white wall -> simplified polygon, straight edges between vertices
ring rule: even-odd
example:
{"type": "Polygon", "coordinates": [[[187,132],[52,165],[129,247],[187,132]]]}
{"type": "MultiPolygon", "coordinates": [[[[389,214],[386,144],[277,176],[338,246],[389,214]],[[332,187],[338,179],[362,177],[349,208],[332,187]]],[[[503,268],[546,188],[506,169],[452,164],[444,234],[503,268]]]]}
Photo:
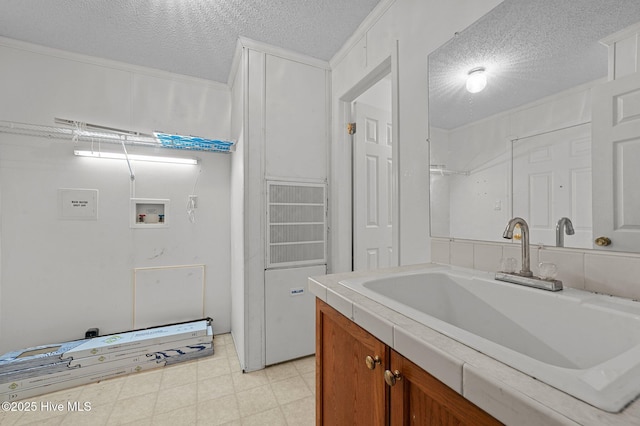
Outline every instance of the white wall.
{"type": "Polygon", "coordinates": [[[450,229],[433,232],[433,236],[449,236],[453,238],[463,238],[498,241],[502,239],[502,232],[511,214],[510,182],[511,178],[510,124],[501,117],[494,119],[488,119],[446,132],[442,130],[431,132],[431,146],[435,151],[442,152],[446,151],[446,157],[441,157],[439,164],[444,164],[448,170],[462,174],[453,174],[444,177],[432,175],[432,180],[447,181],[449,192],[432,193],[432,210],[448,202],[449,221],[450,229]],[[495,210],[498,202],[501,210],[495,210]]]}
{"type": "MultiPolygon", "coordinates": [[[[437,237],[450,236],[450,190],[452,178],[451,175],[447,175],[435,173],[430,173],[430,228],[431,236],[437,237]]],[[[430,130],[430,166],[439,167],[448,165],[449,160],[449,135],[447,131],[431,127],[430,130]]]]}
{"type": "Polygon", "coordinates": [[[391,113],[392,97],[392,86],[390,77],[383,78],[358,97],[355,101],[359,103],[363,103],[386,111],[390,114],[391,113]]]}
{"type": "MultiPolygon", "coordinates": [[[[130,329],[133,323],[133,268],[204,264],[206,268],[204,287],[204,314],[214,318],[214,333],[228,332],[230,328],[230,208],[230,155],[199,152],[200,165],[190,166],[135,162],[135,196],[147,198],[167,198],[171,200],[169,228],[163,229],[130,229],[129,222],[130,177],[125,162],[73,157],[73,142],[0,133],[1,264],[0,287],[0,352],[32,345],[81,338],[89,327],[99,327],[102,334],[130,329]],[[58,188],[86,188],[99,190],[98,220],[93,221],[59,220],[57,213],[57,192],[58,188]],[[195,223],[189,222],[185,211],[187,195],[193,191],[199,196],[195,223]]],[[[157,130],[225,139],[230,137],[230,92],[224,85],[67,53],[0,38],[0,120],[48,125],[57,117],[145,132],[157,130]]],[[[155,154],[194,155],[173,150],[159,150],[155,154]]],[[[152,303],[168,302],[162,293],[152,303]]],[[[102,149],[117,151],[119,147],[102,145],[102,149]]],[[[134,148],[129,152],[147,152],[152,149],[134,148]]]]}
{"type": "Polygon", "coordinates": [[[382,2],[362,25],[360,29],[332,60],[332,95],[333,132],[331,146],[331,171],[330,225],[332,230],[330,245],[330,267],[332,272],[348,271],[351,267],[351,155],[344,131],[346,124],[340,98],[378,65],[391,55],[396,41],[398,45],[399,99],[399,127],[398,183],[400,211],[399,226],[399,264],[419,263],[430,260],[429,227],[429,192],[428,116],[427,56],[432,51],[500,3],[500,0],[460,0],[445,2],[430,0],[397,0],[382,2]]]}
{"type": "MultiPolygon", "coordinates": [[[[246,116],[245,112],[246,102],[246,95],[245,78],[246,68],[243,64],[237,68],[230,82],[232,95],[231,130],[232,139],[237,140],[236,149],[232,157],[230,186],[231,186],[230,214],[231,242],[231,330],[239,360],[244,360],[245,356],[245,308],[245,288],[244,284],[245,264],[245,237],[244,233],[245,225],[245,161],[246,161],[244,132],[246,116]]],[[[245,50],[240,47],[236,53],[236,60],[246,61],[245,50]]]]}

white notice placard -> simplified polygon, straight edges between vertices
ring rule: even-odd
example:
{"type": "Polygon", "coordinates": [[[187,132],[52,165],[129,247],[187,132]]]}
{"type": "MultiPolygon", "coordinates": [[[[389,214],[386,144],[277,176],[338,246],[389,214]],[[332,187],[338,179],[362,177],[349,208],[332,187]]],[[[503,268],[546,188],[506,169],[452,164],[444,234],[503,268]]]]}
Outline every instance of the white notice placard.
{"type": "Polygon", "coordinates": [[[58,189],[59,219],[76,220],[97,220],[98,204],[98,189],[58,189]]]}

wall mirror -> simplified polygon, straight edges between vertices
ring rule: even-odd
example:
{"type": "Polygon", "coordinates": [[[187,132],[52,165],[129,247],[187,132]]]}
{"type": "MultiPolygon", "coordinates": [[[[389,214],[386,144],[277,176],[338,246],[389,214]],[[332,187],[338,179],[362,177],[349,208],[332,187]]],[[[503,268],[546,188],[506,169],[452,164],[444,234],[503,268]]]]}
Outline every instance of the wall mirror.
{"type": "MultiPolygon", "coordinates": [[[[640,28],[640,4],[635,0],[506,0],[428,56],[429,90],[429,137],[431,165],[431,236],[436,237],[505,242],[502,233],[510,217],[521,216],[529,223],[531,244],[556,246],[556,226],[561,217],[569,218],[575,232],[563,238],[564,247],[640,252],[640,171],[631,172],[633,161],[640,162],[640,124],[626,137],[624,144],[613,144],[613,159],[606,160],[600,145],[607,135],[600,130],[603,120],[594,117],[611,114],[599,107],[604,96],[619,96],[603,90],[611,81],[610,49],[600,41],[640,28]],[[604,233],[598,225],[603,216],[611,216],[614,230],[605,234],[614,242],[608,246],[596,245],[594,241],[604,233]],[[618,232],[636,236],[623,244],[618,232]],[[610,211],[612,205],[620,207],[620,211],[610,211]],[[607,170],[601,170],[601,164],[610,164],[607,170]],[[606,215],[599,206],[606,206],[606,215]]],[[[640,117],[640,79],[637,67],[625,80],[626,95],[630,121],[640,117]]],[[[619,51],[638,64],[637,36],[619,51]]]]}

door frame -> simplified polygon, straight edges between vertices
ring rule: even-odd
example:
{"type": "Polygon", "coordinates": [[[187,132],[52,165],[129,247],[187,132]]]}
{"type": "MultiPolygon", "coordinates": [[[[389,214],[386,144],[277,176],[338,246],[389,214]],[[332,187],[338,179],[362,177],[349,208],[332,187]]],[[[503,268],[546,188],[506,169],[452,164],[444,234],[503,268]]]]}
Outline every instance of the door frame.
{"type": "Polygon", "coordinates": [[[355,209],[354,200],[354,193],[355,189],[353,172],[354,168],[353,143],[353,136],[347,134],[346,123],[352,122],[351,111],[351,103],[370,88],[383,78],[390,75],[392,96],[391,100],[392,136],[393,140],[392,151],[392,190],[395,195],[392,204],[394,222],[392,230],[392,236],[393,264],[399,265],[400,253],[400,225],[399,202],[401,194],[399,182],[398,162],[400,147],[399,96],[398,47],[397,40],[393,45],[391,54],[374,67],[359,81],[339,97],[338,104],[341,122],[345,124],[344,128],[337,129],[340,136],[340,143],[349,144],[350,160],[346,165],[348,168],[347,173],[350,178],[350,203],[348,210],[351,231],[349,240],[351,249],[350,270],[353,271],[354,263],[354,213],[355,209]]]}

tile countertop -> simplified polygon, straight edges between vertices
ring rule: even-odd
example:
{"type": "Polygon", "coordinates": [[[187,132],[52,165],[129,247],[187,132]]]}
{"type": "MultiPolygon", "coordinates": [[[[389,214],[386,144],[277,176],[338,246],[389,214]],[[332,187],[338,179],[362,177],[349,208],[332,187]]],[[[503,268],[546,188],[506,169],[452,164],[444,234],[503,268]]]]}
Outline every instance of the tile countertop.
{"type": "Polygon", "coordinates": [[[425,268],[435,264],[422,264],[370,271],[352,272],[313,277],[309,277],[309,288],[311,292],[404,356],[507,425],[531,426],[570,425],[595,425],[599,426],[614,425],[640,425],[640,398],[620,413],[614,414],[598,409],[479,352],[411,319],[340,284],[340,280],[376,276],[425,268]]]}

